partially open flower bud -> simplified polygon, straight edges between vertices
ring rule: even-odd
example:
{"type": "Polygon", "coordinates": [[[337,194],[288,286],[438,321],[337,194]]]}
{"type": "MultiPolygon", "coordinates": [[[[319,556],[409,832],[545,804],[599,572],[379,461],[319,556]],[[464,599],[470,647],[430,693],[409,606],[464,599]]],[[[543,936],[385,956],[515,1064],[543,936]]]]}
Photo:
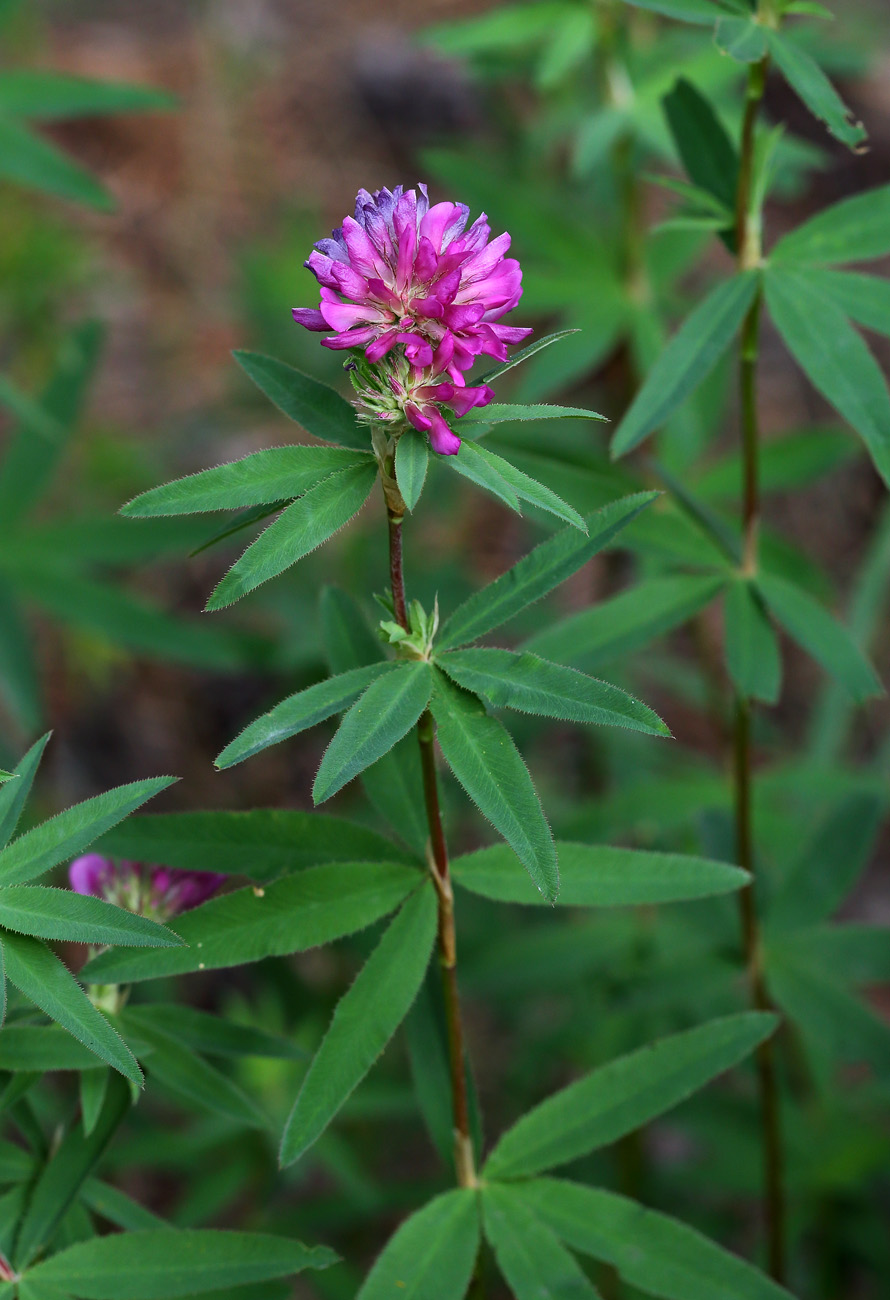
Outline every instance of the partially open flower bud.
{"type": "Polygon", "coordinates": [[[155,919],[163,920],[203,903],[213,895],[227,877],[221,874],[182,870],[110,858],[95,853],[82,856],[72,862],[69,869],[69,883],[75,892],[97,896],[135,913],[155,919]]]}

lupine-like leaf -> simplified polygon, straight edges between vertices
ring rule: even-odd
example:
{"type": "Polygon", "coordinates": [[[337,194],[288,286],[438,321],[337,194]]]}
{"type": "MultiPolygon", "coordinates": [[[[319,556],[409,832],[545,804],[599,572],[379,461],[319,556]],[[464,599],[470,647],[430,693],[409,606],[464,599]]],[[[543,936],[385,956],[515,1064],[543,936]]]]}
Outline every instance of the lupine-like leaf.
{"type": "Polygon", "coordinates": [[[81,987],[63,964],[38,940],[6,932],[2,939],[7,978],[29,999],[97,1056],[134,1082],[141,1085],[142,1074],[135,1059],[120,1037],[105,1018],[92,1004],[81,987]]]}
{"type": "Polygon", "coordinates": [[[743,0],[626,0],[630,4],[691,24],[712,26],[721,11],[740,13],[745,13],[743,0]]]}
{"type": "Polygon", "coordinates": [[[376,479],[376,464],[370,459],[366,463],[329,475],[282,512],[260,535],[236,562],[215,589],[205,608],[215,610],[231,604],[263,583],[277,576],[329,539],[359,511],[367,499],[376,479]]]}
{"type": "Polygon", "coordinates": [[[0,112],[32,119],[54,121],[73,118],[171,109],[176,105],[176,98],[165,90],[151,86],[95,80],[34,69],[9,69],[0,74],[0,112]]]}
{"type": "Polygon", "coordinates": [[[496,466],[481,457],[473,443],[464,440],[458,455],[446,457],[447,466],[452,470],[494,496],[509,508],[521,514],[519,496],[513,487],[496,466]]]}
{"type": "Polygon", "coordinates": [[[401,661],[394,672],[376,678],[345,715],[323,757],[313,788],[313,797],[316,804],[325,801],[394,746],[415,724],[427,706],[434,685],[430,663],[401,661]]]}
{"type": "Polygon", "coordinates": [[[30,732],[39,726],[42,712],[41,687],[37,669],[34,641],[20,602],[11,587],[0,578],[0,696],[4,696],[7,707],[18,721],[23,731],[30,732]]]}
{"type": "Polygon", "coordinates": [[[611,1264],[626,1283],[662,1300],[741,1300],[790,1300],[790,1293],[742,1259],[728,1252],[688,1225],[609,1191],[551,1178],[541,1178],[516,1188],[514,1193],[571,1248],[611,1264]]]}
{"type": "Polygon", "coordinates": [[[118,787],[74,806],[18,837],[0,851],[0,885],[12,885],[27,882],[59,863],[75,856],[107,830],[160,791],[171,785],[177,778],[159,777],[118,787]]]}
{"type": "Polygon", "coordinates": [[[528,649],[538,654],[569,662],[604,663],[617,661],[684,623],[717,596],[725,585],[725,579],[719,577],[678,575],[650,579],[535,633],[525,644],[528,649]]]}
{"type": "Polygon", "coordinates": [[[261,450],[236,461],[205,470],[144,492],[122,508],[121,513],[130,517],[152,517],[234,509],[279,502],[301,496],[330,474],[365,464],[367,458],[338,447],[292,445],[261,450]]]}
{"type": "Polygon", "coordinates": [[[409,511],[413,511],[421,494],[427,473],[429,458],[429,448],[425,438],[418,430],[408,429],[400,436],[396,447],[395,460],[396,479],[403,498],[409,511]]]}
{"type": "MultiPolygon", "coordinates": [[[[744,887],[750,879],[742,869],[726,863],[679,854],[655,852],[603,845],[587,845],[562,841],[557,843],[560,872],[559,906],[585,906],[608,907],[658,904],[723,894],[744,887]]],[[[471,891],[498,901],[540,905],[546,901],[528,879],[514,853],[505,845],[497,845],[455,858],[451,870],[456,882],[471,891]]]]}
{"type": "Polygon", "coordinates": [[[687,173],[693,183],[718,201],[724,209],[734,214],[738,169],[738,154],[727,132],[708,99],[687,78],[681,77],[662,102],[673,139],[687,173]]]}
{"type": "Polygon", "coordinates": [[[507,841],[528,872],[535,886],[548,901],[554,902],[559,888],[557,857],[550,830],[528,771],[510,735],[500,723],[487,715],[481,702],[472,694],[454,687],[438,673],[431,705],[442,753],[457,779],[484,816],[507,841]]]}
{"type": "Polygon", "coordinates": [[[357,421],[353,407],[335,391],[319,381],[274,358],[248,351],[236,350],[233,354],[236,361],[260,389],[283,413],[320,439],[363,451],[370,451],[370,433],[357,421]]]}
{"type": "Polygon", "coordinates": [[[172,931],[154,921],[126,910],[102,899],[78,894],[69,890],[40,886],[0,886],[0,927],[44,939],[63,940],[99,945],[115,944],[161,948],[181,946],[181,941],[172,931]]]}
{"type": "Polygon", "coordinates": [[[571,524],[586,533],[587,526],[582,516],[555,493],[485,447],[472,443],[464,444],[463,457],[474,459],[477,466],[480,459],[503,479],[519,498],[571,524]]]}
{"type": "Polygon", "coordinates": [[[296,1241],[266,1234],[199,1229],[158,1228],[105,1236],[78,1243],[39,1263],[28,1275],[33,1282],[74,1291],[81,1300],[170,1300],[225,1288],[255,1284],[270,1279],[292,1276],[308,1268],[327,1268],[339,1258],[325,1247],[307,1247],[296,1241]]]}
{"type": "Polygon", "coordinates": [[[787,82],[816,117],[823,121],[832,135],[850,148],[857,148],[866,138],[866,131],[843,102],[828,78],[816,62],[792,39],[764,25],[770,55],[787,82]]]}
{"type": "Polygon", "coordinates": [[[79,1094],[81,1110],[81,1118],[84,1135],[88,1137],[93,1133],[100,1117],[107,1095],[112,1072],[109,1067],[102,1066],[98,1069],[83,1070],[79,1074],[79,1094]]]}
{"type": "Polygon", "coordinates": [[[5,1025],[0,1036],[0,1070],[39,1074],[57,1070],[91,1071],[105,1068],[100,1058],[58,1025],[43,1026],[13,1023],[5,1025]]]}
{"type": "Polygon", "coordinates": [[[779,240],[770,253],[770,263],[775,264],[801,264],[830,265],[871,260],[890,253],[890,184],[843,199],[815,214],[779,240]]]}
{"type": "Polygon", "coordinates": [[[239,1058],[244,1056],[278,1060],[305,1060],[309,1053],[289,1038],[277,1033],[271,1033],[257,1026],[239,1023],[190,1006],[163,1003],[154,1005],[127,1006],[125,1015],[126,1025],[139,1028],[159,1029],[175,1039],[202,1053],[218,1056],[239,1058]]]}
{"type": "Polygon", "coordinates": [[[131,1020],[125,1015],[123,1022],[124,1028],[145,1060],[147,1072],[178,1096],[193,1104],[201,1111],[219,1115],[241,1125],[263,1129],[268,1127],[268,1120],[256,1102],[232,1080],[163,1028],[140,1019],[131,1020]]]}
{"type": "Polygon", "coordinates": [[[800,588],[774,575],[762,574],[756,579],[756,587],[777,620],[786,630],[823,668],[843,685],[853,699],[859,702],[883,693],[883,687],[874,670],[842,625],[834,620],[815,600],[800,588]]]}
{"type": "Polygon", "coordinates": [[[777,638],[759,596],[748,581],[736,580],[727,588],[725,608],[726,628],[725,646],[727,666],[730,676],[738,691],[744,696],[773,703],[777,700],[781,685],[781,656],[777,638]]]}
{"type": "Polygon", "coordinates": [[[767,41],[764,24],[755,21],[752,15],[747,17],[726,17],[718,19],[715,31],[715,42],[721,51],[741,63],[753,63],[762,60],[767,51],[767,41]]]}
{"type": "Polygon", "coordinates": [[[494,424],[517,421],[534,421],[573,418],[588,419],[604,421],[606,417],[588,408],[570,407],[548,404],[503,404],[493,403],[481,408],[475,408],[464,419],[467,425],[477,422],[488,424],[494,424]]]}
{"type": "Polygon", "coordinates": [[[508,571],[473,595],[451,615],[442,629],[437,643],[440,650],[465,645],[504,623],[559,585],[604,547],[657,496],[652,491],[624,498],[585,516],[589,535],[584,536],[573,530],[564,530],[543,542],[508,571]]]}
{"type": "Polygon", "coordinates": [[[0,116],[0,178],[49,194],[54,197],[78,202],[102,211],[111,211],[114,206],[111,196],[90,174],[41,136],[29,130],[11,117],[0,116]]]}
{"type": "MultiPolygon", "coordinates": [[[[539,338],[533,341],[510,355],[507,361],[501,363],[485,373],[474,383],[489,384],[507,371],[518,365],[554,343],[579,332],[577,329],[564,329],[539,338]]],[[[500,9],[499,13],[505,12],[500,9]]]]}
{"type": "Polygon", "coordinates": [[[2,850],[13,836],[21,814],[31,790],[38,766],[51,733],[45,733],[27,752],[15,768],[16,783],[0,791],[0,850],[2,850]]]}
{"type": "Polygon", "coordinates": [[[804,271],[784,267],[766,275],[766,299],[770,314],[789,349],[817,389],[858,432],[867,446],[877,469],[886,482],[890,483],[890,397],[883,374],[864,341],[832,299],[821,292],[804,271]]]}
{"type": "Polygon", "coordinates": [[[418,872],[411,867],[387,862],[334,863],[311,868],[262,888],[252,887],[226,894],[181,915],[176,921],[177,931],[188,948],[148,952],[108,950],[85,966],[82,977],[90,983],[123,983],[198,970],[223,968],[316,947],[368,926],[393,910],[418,883],[418,872]]]}
{"type": "Polygon", "coordinates": [[[618,688],[527,652],[521,653],[490,648],[473,648],[444,653],[438,660],[439,666],[459,685],[482,696],[493,706],[580,723],[620,726],[654,735],[670,735],[669,729],[648,707],[618,688]]]}
{"type": "Polygon", "coordinates": [[[437,909],[432,884],[425,884],[404,905],[347,993],[339,1002],[326,1035],[305,1078],[284,1130],[281,1147],[281,1165],[293,1164],[313,1145],[375,1062],[410,1009],[426,973],[436,933],[437,909]]]}
{"type": "Polygon", "coordinates": [[[351,706],[374,680],[399,666],[394,662],[383,661],[361,668],[357,668],[304,689],[288,697],[250,724],[220,753],[214,763],[217,768],[224,769],[246,760],[267,748],[290,738],[351,706]]]}
{"type": "Polygon", "coordinates": [[[756,272],[743,272],[717,286],[691,313],[660,355],[616,432],[612,444],[612,454],[616,459],[633,449],[655,429],[664,423],[710,372],[730,345],[757,293],[761,277],[756,272]]]}
{"type": "Polygon", "coordinates": [[[457,1189],[437,1197],[402,1223],[377,1260],[358,1294],[357,1300],[389,1300],[396,1295],[407,1300],[462,1300],[470,1284],[478,1250],[480,1231],[478,1197],[471,1189],[457,1189]]]}
{"type": "Polygon", "coordinates": [[[807,272],[808,281],[820,292],[830,298],[836,306],[858,324],[885,335],[890,334],[890,281],[876,276],[811,267],[807,272]]]}
{"type": "Polygon", "coordinates": [[[753,1012],[725,1017],[658,1041],[598,1068],[542,1102],[520,1120],[501,1138],[485,1165],[485,1176],[493,1178],[525,1177],[575,1159],[612,1142],[673,1107],[746,1056],[775,1030],[777,1019],[774,1015],[753,1012]]]}
{"type": "Polygon", "coordinates": [[[485,1185],[481,1198],[485,1236],[492,1247],[500,1270],[517,1300],[556,1300],[560,1297],[572,1297],[576,1300],[599,1300],[598,1293],[575,1260],[548,1226],[533,1214],[516,1189],[492,1183],[485,1185]]]}

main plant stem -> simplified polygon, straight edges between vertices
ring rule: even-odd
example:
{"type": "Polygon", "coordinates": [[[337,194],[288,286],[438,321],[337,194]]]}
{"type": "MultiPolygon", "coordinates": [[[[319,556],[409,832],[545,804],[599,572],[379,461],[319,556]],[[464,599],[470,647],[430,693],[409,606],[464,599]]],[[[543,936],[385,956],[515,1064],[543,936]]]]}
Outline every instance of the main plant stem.
{"type": "MultiPolygon", "coordinates": [[[[737,862],[753,877],[750,884],[738,893],[742,932],[752,1004],[760,1011],[774,1010],[763,973],[761,930],[755,890],[755,857],[752,810],[752,701],[739,693],[736,700],[734,726],[734,764],[735,819],[737,862]]],[[[757,293],[742,327],[739,371],[743,473],[742,482],[743,574],[749,578],[757,574],[760,507],[759,476],[759,428],[757,383],[761,298],[757,293]]],[[[769,1039],[759,1047],[756,1058],[760,1104],[764,1178],[764,1201],[770,1275],[779,1283],[784,1283],[786,1244],[783,1154],[778,1082],[773,1041],[769,1039]]],[[[740,271],[753,270],[759,266],[762,256],[760,212],[752,210],[756,124],[764,90],[767,67],[766,58],[750,68],[741,140],[736,219],[737,253],[740,271]]]]}
{"type": "MultiPolygon", "coordinates": [[[[430,840],[430,869],[438,899],[438,950],[442,975],[454,1125],[454,1160],[458,1186],[470,1188],[477,1186],[466,1075],[464,1038],[457,977],[457,954],[453,891],[450,876],[448,852],[442,823],[436,766],[434,725],[431,713],[427,710],[422,715],[417,726],[425,804],[430,840]]],[[[388,508],[390,572],[394,611],[397,621],[408,631],[408,621],[402,558],[402,517],[388,508]]]]}

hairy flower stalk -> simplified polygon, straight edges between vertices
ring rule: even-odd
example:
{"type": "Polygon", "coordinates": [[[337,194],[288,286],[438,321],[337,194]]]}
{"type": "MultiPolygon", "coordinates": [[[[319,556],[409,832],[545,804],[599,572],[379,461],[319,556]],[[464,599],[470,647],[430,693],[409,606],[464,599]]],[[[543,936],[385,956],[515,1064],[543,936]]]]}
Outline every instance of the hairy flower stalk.
{"type": "Polygon", "coordinates": [[[69,867],[69,884],[75,892],[101,898],[127,910],[154,920],[163,921],[207,901],[227,878],[223,874],[173,869],[163,866],[114,859],[93,853],[76,858],[69,867]]]}

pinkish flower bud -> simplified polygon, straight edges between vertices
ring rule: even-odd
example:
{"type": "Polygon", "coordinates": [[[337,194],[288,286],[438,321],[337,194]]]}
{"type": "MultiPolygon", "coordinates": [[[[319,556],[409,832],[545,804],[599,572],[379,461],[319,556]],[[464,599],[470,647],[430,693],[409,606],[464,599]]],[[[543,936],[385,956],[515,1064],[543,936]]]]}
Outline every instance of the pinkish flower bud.
{"type": "Polygon", "coordinates": [[[88,854],[74,860],[69,867],[69,882],[73,891],[102,898],[128,910],[155,919],[164,920],[198,905],[211,897],[227,877],[221,874],[182,870],[114,859],[97,854],[88,854]]]}

